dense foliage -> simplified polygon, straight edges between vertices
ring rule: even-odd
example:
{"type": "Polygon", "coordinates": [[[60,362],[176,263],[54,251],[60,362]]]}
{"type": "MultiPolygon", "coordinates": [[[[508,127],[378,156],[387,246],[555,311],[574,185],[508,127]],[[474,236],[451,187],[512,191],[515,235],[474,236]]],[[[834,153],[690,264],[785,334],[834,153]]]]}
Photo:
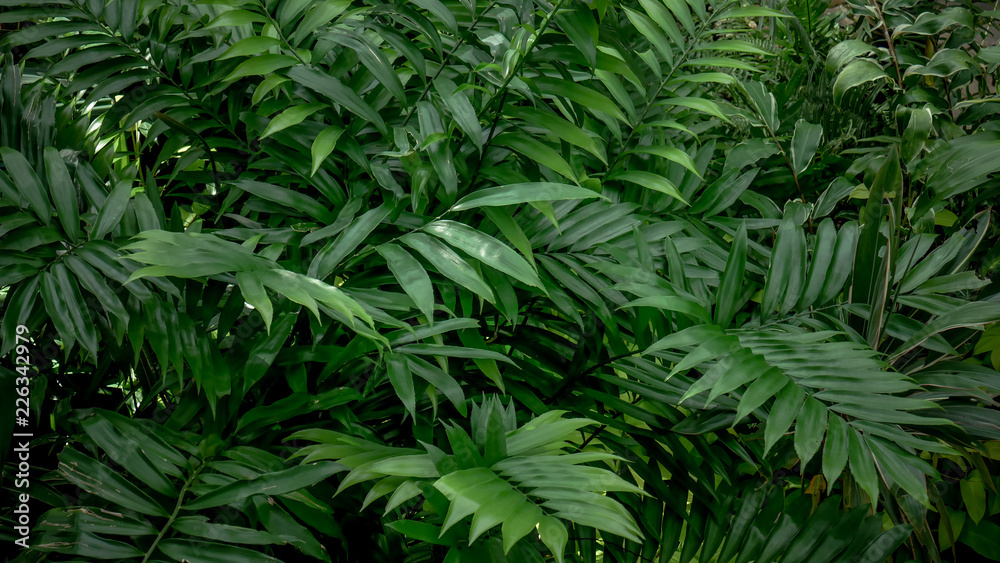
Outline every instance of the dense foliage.
{"type": "Polygon", "coordinates": [[[16,378],[29,375],[31,387],[31,546],[16,561],[616,561],[1000,561],[1000,412],[1000,293],[995,200],[1000,193],[1000,99],[996,96],[999,14],[972,5],[911,0],[746,4],[738,0],[389,0],[0,0],[0,296],[3,316],[0,379],[4,542],[14,542],[17,459],[11,456],[16,378]],[[31,368],[17,369],[19,324],[27,327],[31,368]]]}

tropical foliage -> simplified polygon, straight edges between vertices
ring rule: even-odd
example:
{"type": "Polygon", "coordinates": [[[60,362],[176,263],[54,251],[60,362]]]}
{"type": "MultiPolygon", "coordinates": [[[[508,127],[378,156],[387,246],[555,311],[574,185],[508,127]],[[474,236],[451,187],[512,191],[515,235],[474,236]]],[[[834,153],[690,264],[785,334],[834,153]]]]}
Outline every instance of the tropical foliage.
{"type": "MultiPolygon", "coordinates": [[[[12,406],[15,378],[30,373],[33,530],[17,561],[608,561],[1000,561],[1000,412],[1000,294],[995,200],[1000,193],[1000,100],[996,93],[998,11],[917,0],[762,3],[713,0],[392,0],[0,0],[0,298],[2,302],[2,401],[12,406]],[[14,372],[19,324],[29,329],[31,366],[14,372]]],[[[8,454],[16,415],[5,405],[0,436],[4,507],[14,507],[16,461],[8,454]]],[[[4,541],[13,541],[14,513],[4,508],[4,541]]]]}

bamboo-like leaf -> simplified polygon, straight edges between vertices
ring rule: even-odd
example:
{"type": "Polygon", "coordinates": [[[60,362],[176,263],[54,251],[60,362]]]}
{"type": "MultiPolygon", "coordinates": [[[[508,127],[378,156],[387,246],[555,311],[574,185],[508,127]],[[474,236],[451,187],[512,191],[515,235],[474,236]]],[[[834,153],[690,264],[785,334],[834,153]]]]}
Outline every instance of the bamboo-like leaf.
{"type": "Polygon", "coordinates": [[[433,321],[434,303],[434,296],[432,282],[421,264],[407,252],[395,244],[387,243],[377,247],[379,253],[386,259],[388,267],[403,289],[429,321],[433,321]]]}
{"type": "Polygon", "coordinates": [[[59,456],[59,471],[69,481],[89,492],[140,513],[155,516],[167,517],[168,513],[154,500],[131,484],[128,480],[96,460],[67,447],[59,456]]]}
{"type": "Polygon", "coordinates": [[[494,302],[495,297],[491,289],[477,272],[464,260],[444,244],[421,233],[410,233],[401,238],[404,243],[421,254],[445,276],[490,302],[494,302]]]}
{"type": "Polygon", "coordinates": [[[513,277],[524,283],[545,290],[533,267],[511,249],[496,239],[463,224],[452,221],[438,220],[421,229],[438,237],[453,246],[460,249],[481,262],[513,277]]]}
{"type": "Polygon", "coordinates": [[[7,147],[0,147],[0,156],[20,194],[46,226],[49,224],[52,214],[52,209],[47,190],[25,157],[19,152],[7,147]]]}
{"type": "Polygon", "coordinates": [[[478,190],[458,201],[451,209],[457,211],[481,207],[493,207],[535,202],[544,202],[562,200],[601,198],[607,200],[607,198],[592,190],[572,185],[546,182],[533,182],[527,183],[513,184],[492,188],[478,190]]]}

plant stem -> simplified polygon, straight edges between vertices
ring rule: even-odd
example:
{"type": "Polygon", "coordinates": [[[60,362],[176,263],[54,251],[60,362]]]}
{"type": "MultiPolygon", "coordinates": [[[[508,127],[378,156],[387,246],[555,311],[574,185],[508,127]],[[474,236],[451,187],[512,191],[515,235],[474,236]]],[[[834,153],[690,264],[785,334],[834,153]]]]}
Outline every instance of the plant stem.
{"type": "Polygon", "coordinates": [[[903,82],[901,70],[896,56],[892,39],[885,22],[884,15],[879,5],[878,0],[872,0],[872,5],[879,20],[879,24],[883,31],[891,58],[894,66],[897,78],[897,84],[899,88],[903,88],[903,82]]]}
{"type": "Polygon", "coordinates": [[[207,464],[207,460],[203,460],[199,467],[195,469],[182,488],[178,496],[174,510],[169,519],[157,536],[140,563],[146,563],[155,551],[158,544],[163,538],[173,523],[176,519],[183,504],[184,497],[188,489],[203,469],[207,464]]]}
{"type": "Polygon", "coordinates": [[[523,53],[497,90],[484,105],[478,113],[477,117],[491,107],[498,94],[500,95],[500,104],[496,111],[489,133],[485,141],[476,164],[475,170],[470,178],[469,186],[474,185],[486,153],[492,142],[494,133],[498,123],[507,94],[510,82],[517,76],[541,37],[547,28],[551,20],[561,7],[564,0],[558,0],[552,9],[548,12],[523,53]]]}

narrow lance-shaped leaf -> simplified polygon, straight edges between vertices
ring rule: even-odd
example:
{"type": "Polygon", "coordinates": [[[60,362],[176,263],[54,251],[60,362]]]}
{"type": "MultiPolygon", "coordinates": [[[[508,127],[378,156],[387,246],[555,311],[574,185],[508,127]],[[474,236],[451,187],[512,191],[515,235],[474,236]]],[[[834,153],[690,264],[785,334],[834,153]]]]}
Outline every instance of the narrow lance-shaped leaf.
{"type": "Polygon", "coordinates": [[[535,202],[548,202],[552,201],[595,198],[608,199],[597,192],[586,188],[565,184],[545,182],[534,182],[508,185],[478,190],[463,198],[451,207],[452,212],[481,207],[493,207],[535,202]]]}
{"type": "Polygon", "coordinates": [[[28,202],[30,206],[45,225],[49,224],[52,214],[52,210],[47,191],[28,161],[20,152],[7,147],[0,147],[0,155],[7,170],[23,198],[28,202]]]}
{"type": "Polygon", "coordinates": [[[82,236],[77,198],[77,190],[73,182],[69,171],[58,150],[48,146],[44,151],[45,168],[53,202],[64,232],[72,242],[78,241],[82,236]]]}
{"type": "Polygon", "coordinates": [[[432,283],[427,273],[419,261],[399,246],[390,243],[378,246],[377,251],[386,259],[388,267],[403,289],[413,300],[417,307],[425,316],[429,322],[433,322],[434,304],[434,296],[432,283]]]}
{"type": "Polygon", "coordinates": [[[464,260],[453,251],[442,243],[421,233],[410,233],[401,238],[403,242],[421,254],[445,276],[490,302],[494,302],[495,298],[491,289],[477,272],[464,260]]]}
{"type": "Polygon", "coordinates": [[[542,283],[534,269],[511,249],[496,239],[461,223],[444,220],[439,220],[425,226],[423,230],[438,237],[474,257],[481,262],[513,277],[528,285],[544,289],[542,283]]]}
{"type": "Polygon", "coordinates": [[[765,455],[788,429],[800,410],[803,403],[804,393],[798,385],[793,384],[785,386],[778,394],[766,420],[764,433],[765,445],[764,451],[765,455]]]}
{"type": "Polygon", "coordinates": [[[717,294],[715,313],[715,324],[724,328],[728,327],[739,308],[742,304],[741,299],[746,263],[747,232],[745,223],[741,223],[733,240],[717,294]]]}

